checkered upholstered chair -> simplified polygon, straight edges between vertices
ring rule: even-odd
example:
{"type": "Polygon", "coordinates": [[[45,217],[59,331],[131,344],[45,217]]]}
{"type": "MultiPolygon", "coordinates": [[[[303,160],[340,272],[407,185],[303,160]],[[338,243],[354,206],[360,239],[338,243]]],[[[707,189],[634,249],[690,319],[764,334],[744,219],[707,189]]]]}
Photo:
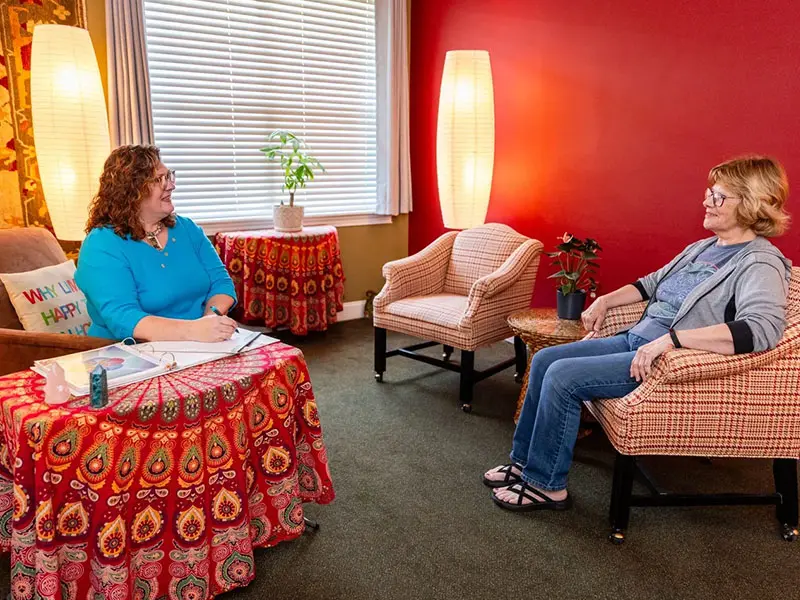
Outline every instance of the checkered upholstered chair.
{"type": "MultiPolygon", "coordinates": [[[[632,393],[620,399],[588,402],[587,407],[601,425],[617,452],[610,512],[612,527],[610,541],[623,542],[631,506],[680,506],[734,504],[775,504],[784,539],[792,541],[797,538],[798,512],[797,462],[800,457],[800,268],[793,268],[787,305],[787,327],[783,337],[775,349],[764,352],[726,356],[698,350],[681,349],[668,351],[657,360],[653,374],[632,393]],[[645,475],[645,481],[652,494],[644,496],[632,496],[632,482],[637,470],[636,457],[642,455],[681,455],[685,456],[767,458],[772,459],[776,493],[768,495],[725,494],[685,496],[659,492],[645,475]]],[[[600,335],[610,335],[627,328],[638,320],[645,307],[645,302],[609,311],[600,335]]]]}
{"type": "Polygon", "coordinates": [[[415,255],[385,264],[382,271],[387,283],[374,299],[375,355],[375,377],[382,382],[387,357],[400,355],[461,373],[459,401],[466,412],[471,410],[473,384],[514,364],[519,379],[525,371],[527,357],[525,345],[515,337],[515,357],[482,372],[474,370],[474,350],[512,336],[506,319],[512,312],[529,307],[542,249],[541,242],[528,238],[501,224],[488,224],[460,232],[447,232],[415,255]],[[387,330],[418,337],[430,341],[386,352],[387,330]],[[439,344],[443,345],[443,360],[419,354],[417,350],[439,344]],[[460,349],[460,365],[449,360],[454,349],[460,349]]]}

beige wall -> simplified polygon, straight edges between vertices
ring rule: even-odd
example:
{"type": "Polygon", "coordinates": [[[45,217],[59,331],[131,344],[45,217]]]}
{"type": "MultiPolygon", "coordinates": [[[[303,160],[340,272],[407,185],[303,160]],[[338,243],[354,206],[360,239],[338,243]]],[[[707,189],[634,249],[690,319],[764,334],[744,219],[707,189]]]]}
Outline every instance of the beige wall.
{"type": "Polygon", "coordinates": [[[107,51],[105,29],[105,0],[85,0],[87,20],[87,25],[95,50],[104,90],[107,97],[107,51]]]}
{"type": "Polygon", "coordinates": [[[380,291],[384,281],[381,274],[382,264],[408,255],[408,215],[394,216],[392,224],[352,227],[339,227],[339,234],[344,271],[347,280],[345,286],[345,302],[364,299],[366,291],[371,290],[376,292],[380,291]]]}
{"type": "MultiPolygon", "coordinates": [[[[344,301],[348,302],[362,300],[368,290],[379,291],[383,284],[381,268],[385,262],[404,257],[408,254],[408,218],[404,215],[393,219],[392,224],[354,227],[340,227],[339,233],[344,271],[346,278],[344,301]]],[[[105,0],[86,0],[88,28],[95,48],[104,86],[107,93],[105,18],[105,0]]]]}

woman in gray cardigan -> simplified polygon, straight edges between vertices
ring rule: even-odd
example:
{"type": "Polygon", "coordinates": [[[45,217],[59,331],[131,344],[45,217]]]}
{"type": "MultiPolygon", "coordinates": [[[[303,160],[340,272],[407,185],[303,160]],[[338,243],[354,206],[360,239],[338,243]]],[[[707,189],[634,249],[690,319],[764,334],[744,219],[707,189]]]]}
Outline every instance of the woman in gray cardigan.
{"type": "Polygon", "coordinates": [[[565,486],[579,426],[582,401],[626,396],[651,374],[654,359],[671,348],[690,348],[730,355],[771,349],[779,342],[785,327],[785,307],[792,264],[766,238],[780,235],[788,229],[789,217],[784,208],[789,189],[785,171],[777,161],[764,157],[748,157],[725,162],[710,170],[704,203],[704,227],[715,235],[691,244],[663,268],[598,299],[581,316],[589,339],[538,351],[531,362],[527,393],[512,443],[511,462],[485,472],[483,482],[494,489],[492,499],[503,508],[516,511],[569,508],[572,502],[565,486]],[[608,338],[591,339],[600,330],[608,309],[644,300],[649,301],[642,319],[626,333],[608,338]]]}

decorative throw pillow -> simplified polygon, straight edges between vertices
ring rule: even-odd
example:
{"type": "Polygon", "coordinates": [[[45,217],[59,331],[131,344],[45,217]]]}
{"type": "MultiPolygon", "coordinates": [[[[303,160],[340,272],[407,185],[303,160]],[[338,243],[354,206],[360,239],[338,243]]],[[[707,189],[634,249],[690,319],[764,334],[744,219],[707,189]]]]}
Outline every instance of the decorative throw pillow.
{"type": "Polygon", "coordinates": [[[76,267],[74,261],[70,260],[63,263],[23,273],[0,274],[0,278],[4,285],[21,323],[26,331],[87,335],[90,322],[88,314],[86,297],[76,284],[74,278],[76,267]]]}

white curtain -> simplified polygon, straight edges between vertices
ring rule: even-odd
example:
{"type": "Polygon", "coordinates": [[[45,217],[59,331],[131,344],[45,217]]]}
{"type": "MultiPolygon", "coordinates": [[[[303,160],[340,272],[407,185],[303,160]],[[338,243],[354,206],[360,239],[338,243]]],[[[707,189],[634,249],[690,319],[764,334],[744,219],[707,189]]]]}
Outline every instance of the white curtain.
{"type": "Polygon", "coordinates": [[[410,212],[412,208],[409,133],[409,71],[408,38],[408,0],[376,0],[377,108],[377,156],[378,214],[396,215],[410,212]]]}
{"type": "Polygon", "coordinates": [[[153,122],[150,99],[150,85],[148,72],[142,0],[105,0],[108,71],[109,122],[112,147],[130,144],[154,144],[153,122]]]}

